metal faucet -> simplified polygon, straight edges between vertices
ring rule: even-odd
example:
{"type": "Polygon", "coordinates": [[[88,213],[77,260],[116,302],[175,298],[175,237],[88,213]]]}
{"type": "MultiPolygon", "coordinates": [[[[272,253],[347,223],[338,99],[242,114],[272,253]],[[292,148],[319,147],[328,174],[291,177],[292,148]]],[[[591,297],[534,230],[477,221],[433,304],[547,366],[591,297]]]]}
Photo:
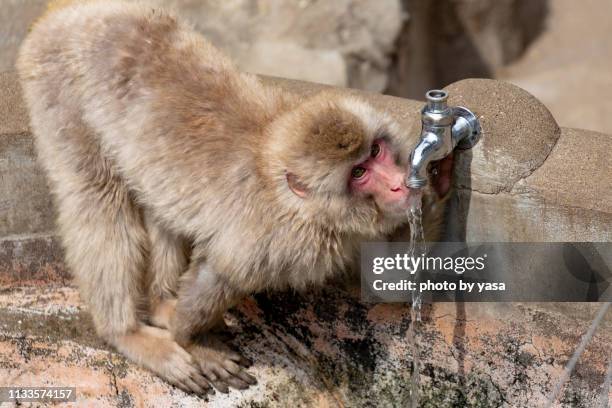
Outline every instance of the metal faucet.
{"type": "Polygon", "coordinates": [[[411,188],[421,189],[426,185],[428,180],[427,176],[428,164],[433,161],[441,160],[452,152],[455,147],[464,150],[473,147],[479,139],[481,134],[480,124],[474,113],[463,107],[449,107],[447,103],[448,93],[442,90],[431,90],[426,93],[427,103],[421,112],[422,128],[420,140],[411,153],[409,172],[406,179],[406,185],[411,188]]]}

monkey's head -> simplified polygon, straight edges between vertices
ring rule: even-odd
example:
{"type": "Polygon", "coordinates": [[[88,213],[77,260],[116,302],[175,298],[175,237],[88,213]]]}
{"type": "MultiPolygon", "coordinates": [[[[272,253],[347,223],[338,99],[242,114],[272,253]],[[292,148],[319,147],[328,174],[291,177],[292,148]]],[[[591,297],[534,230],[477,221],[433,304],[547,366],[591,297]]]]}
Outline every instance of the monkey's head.
{"type": "Polygon", "coordinates": [[[287,205],[303,214],[305,219],[316,220],[322,224],[336,229],[342,232],[375,235],[389,232],[406,220],[406,211],[409,205],[410,191],[404,184],[410,147],[405,137],[401,137],[399,126],[386,115],[377,111],[366,103],[355,98],[348,98],[325,92],[313,97],[277,119],[270,127],[268,151],[272,153],[268,161],[277,191],[283,205],[287,205]]]}

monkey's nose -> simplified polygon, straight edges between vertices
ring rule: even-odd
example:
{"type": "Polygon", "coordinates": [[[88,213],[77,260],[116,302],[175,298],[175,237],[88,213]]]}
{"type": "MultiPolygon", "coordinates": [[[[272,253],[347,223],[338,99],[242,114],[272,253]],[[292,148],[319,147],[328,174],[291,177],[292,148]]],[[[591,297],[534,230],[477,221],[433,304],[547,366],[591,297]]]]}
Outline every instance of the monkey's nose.
{"type": "Polygon", "coordinates": [[[404,195],[408,193],[408,188],[403,185],[403,182],[399,182],[397,183],[393,183],[389,188],[389,189],[391,193],[404,195]]]}

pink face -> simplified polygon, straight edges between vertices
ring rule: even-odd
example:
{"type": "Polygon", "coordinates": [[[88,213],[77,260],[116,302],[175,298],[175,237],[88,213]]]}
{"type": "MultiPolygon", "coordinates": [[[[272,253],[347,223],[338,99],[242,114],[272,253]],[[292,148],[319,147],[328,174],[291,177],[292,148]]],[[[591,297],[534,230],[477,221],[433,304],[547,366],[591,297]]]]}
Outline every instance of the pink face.
{"type": "Polygon", "coordinates": [[[370,157],[363,162],[353,167],[350,180],[350,188],[355,194],[363,196],[372,196],[379,207],[387,211],[394,212],[404,212],[408,207],[409,190],[405,185],[405,181],[406,171],[396,165],[392,152],[387,143],[382,139],[378,139],[373,142],[370,157]]]}

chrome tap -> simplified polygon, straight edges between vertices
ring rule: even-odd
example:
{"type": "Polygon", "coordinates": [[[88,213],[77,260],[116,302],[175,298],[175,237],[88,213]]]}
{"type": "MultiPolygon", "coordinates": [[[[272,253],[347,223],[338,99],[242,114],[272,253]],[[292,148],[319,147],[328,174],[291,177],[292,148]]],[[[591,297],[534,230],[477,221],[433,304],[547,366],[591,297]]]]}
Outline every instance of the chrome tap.
{"type": "Polygon", "coordinates": [[[423,188],[427,183],[427,167],[430,162],[440,160],[450,154],[456,146],[459,149],[468,149],[474,146],[480,138],[481,132],[480,124],[476,116],[469,109],[462,107],[449,107],[447,103],[448,93],[442,90],[431,90],[426,93],[427,103],[421,112],[422,128],[420,139],[411,154],[409,171],[406,180],[406,185],[411,188],[423,188]]]}

